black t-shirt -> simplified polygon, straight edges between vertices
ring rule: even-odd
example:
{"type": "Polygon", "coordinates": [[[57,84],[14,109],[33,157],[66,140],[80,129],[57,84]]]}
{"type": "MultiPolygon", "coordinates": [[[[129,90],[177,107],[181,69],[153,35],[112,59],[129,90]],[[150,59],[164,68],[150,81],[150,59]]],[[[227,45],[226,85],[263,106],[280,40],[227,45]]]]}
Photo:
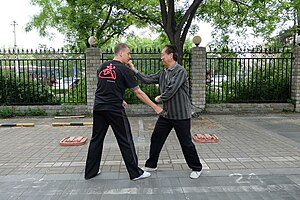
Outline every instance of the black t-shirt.
{"type": "Polygon", "coordinates": [[[94,111],[114,111],[118,110],[123,109],[122,103],[123,101],[123,97],[126,88],[134,88],[138,87],[137,81],[135,80],[133,71],[125,65],[118,61],[112,60],[113,61],[108,61],[102,64],[97,70],[97,76],[98,80],[97,87],[95,94],[94,111]]]}

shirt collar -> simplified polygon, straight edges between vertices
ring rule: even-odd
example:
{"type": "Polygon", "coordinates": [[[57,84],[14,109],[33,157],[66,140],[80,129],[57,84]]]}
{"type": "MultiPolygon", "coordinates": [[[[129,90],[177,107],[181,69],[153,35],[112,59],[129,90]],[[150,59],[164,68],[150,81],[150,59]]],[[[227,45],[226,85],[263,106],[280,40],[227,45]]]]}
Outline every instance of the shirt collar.
{"type": "Polygon", "coordinates": [[[177,65],[179,63],[175,62],[173,65],[168,68],[165,68],[165,71],[170,71],[174,70],[174,69],[177,65]]]}

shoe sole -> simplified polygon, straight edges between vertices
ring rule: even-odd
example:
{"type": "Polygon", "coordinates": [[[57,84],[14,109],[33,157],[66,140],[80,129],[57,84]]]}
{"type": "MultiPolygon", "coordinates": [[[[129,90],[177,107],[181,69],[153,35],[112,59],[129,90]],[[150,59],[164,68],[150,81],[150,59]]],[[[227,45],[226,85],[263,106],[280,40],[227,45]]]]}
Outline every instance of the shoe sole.
{"type": "Polygon", "coordinates": [[[199,175],[196,176],[198,177],[192,177],[190,176],[191,179],[196,179],[200,177],[202,173],[202,170],[199,175]]]}
{"type": "Polygon", "coordinates": [[[137,181],[138,180],[147,178],[151,176],[150,172],[149,175],[145,176],[142,176],[142,175],[139,177],[132,179],[133,181],[137,181]]]}

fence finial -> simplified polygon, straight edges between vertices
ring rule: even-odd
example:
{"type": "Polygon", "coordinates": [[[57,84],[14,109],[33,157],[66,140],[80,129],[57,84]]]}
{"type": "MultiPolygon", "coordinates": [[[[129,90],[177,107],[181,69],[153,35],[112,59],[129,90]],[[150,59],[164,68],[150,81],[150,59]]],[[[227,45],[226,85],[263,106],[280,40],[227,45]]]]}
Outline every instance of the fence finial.
{"type": "Polygon", "coordinates": [[[95,36],[90,36],[88,40],[88,42],[90,45],[90,47],[95,47],[96,45],[96,41],[97,41],[95,36]]]}
{"type": "Polygon", "coordinates": [[[193,42],[196,46],[197,48],[199,46],[202,40],[203,39],[199,36],[194,36],[194,38],[192,40],[193,42]]]}

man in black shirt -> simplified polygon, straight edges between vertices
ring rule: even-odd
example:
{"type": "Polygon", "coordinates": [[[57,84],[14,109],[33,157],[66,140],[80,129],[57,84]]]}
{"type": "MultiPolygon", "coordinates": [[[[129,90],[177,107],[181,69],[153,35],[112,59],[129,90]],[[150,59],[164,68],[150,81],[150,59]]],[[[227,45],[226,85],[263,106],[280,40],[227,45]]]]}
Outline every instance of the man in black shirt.
{"type": "Polygon", "coordinates": [[[162,108],[152,102],[149,98],[139,87],[135,79],[132,71],[124,64],[129,64],[132,62],[129,48],[125,43],[121,43],[115,46],[114,52],[115,54],[113,60],[101,64],[97,71],[97,76],[98,80],[93,111],[93,125],[92,136],[88,151],[85,170],[85,179],[89,179],[98,175],[99,171],[104,139],[110,125],[114,133],[131,180],[137,180],[149,177],[151,174],[138,167],[138,161],[133,140],[129,121],[125,112],[124,105],[126,102],[122,99],[126,88],[131,88],[139,99],[154,109],[154,111],[158,114],[162,112],[162,108]]]}

